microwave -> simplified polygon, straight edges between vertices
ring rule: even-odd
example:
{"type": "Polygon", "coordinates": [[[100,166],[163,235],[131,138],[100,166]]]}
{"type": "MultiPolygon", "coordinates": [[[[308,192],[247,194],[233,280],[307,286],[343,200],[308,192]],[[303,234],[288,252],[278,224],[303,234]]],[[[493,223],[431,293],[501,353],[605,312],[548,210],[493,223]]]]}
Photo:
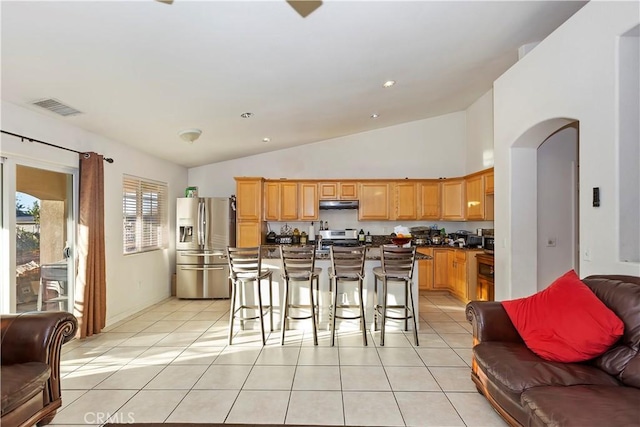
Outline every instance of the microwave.
{"type": "Polygon", "coordinates": [[[478,248],[480,247],[484,248],[484,244],[483,240],[484,240],[482,236],[472,235],[468,235],[466,239],[466,246],[472,248],[478,248]]]}

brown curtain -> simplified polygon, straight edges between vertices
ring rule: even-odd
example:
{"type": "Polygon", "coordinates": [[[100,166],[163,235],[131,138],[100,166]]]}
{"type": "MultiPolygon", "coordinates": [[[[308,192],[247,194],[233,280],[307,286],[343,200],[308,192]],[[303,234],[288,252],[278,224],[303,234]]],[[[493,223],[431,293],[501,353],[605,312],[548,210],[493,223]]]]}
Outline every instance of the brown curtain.
{"type": "Polygon", "coordinates": [[[75,301],[74,312],[79,322],[79,334],[81,338],[87,337],[101,332],[105,325],[106,319],[106,286],[105,263],[104,210],[104,185],[103,156],[92,152],[80,154],[79,211],[77,252],[78,250],[78,266],[75,291],[75,301]]]}

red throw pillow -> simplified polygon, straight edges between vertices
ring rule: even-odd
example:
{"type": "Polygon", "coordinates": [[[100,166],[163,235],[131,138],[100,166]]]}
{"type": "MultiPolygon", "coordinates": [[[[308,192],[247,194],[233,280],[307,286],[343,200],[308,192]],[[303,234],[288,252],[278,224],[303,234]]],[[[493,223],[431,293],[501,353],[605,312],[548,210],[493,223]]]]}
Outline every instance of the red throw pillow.
{"type": "Polygon", "coordinates": [[[514,325],[530,350],[546,360],[561,362],[578,362],[591,359],[602,354],[622,336],[624,329],[624,324],[578,277],[573,269],[556,280],[547,288],[529,297],[501,302],[514,325]]]}

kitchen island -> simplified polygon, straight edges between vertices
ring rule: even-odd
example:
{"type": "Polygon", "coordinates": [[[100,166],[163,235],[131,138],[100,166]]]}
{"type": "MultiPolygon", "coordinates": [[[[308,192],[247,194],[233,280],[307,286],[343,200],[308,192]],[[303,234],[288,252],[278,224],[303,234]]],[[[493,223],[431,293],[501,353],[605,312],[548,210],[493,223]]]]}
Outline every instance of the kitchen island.
{"type": "MultiPolygon", "coordinates": [[[[283,283],[281,275],[282,267],[280,257],[279,245],[263,245],[262,266],[273,271],[274,306],[276,307],[274,319],[274,328],[280,328],[280,319],[279,315],[282,302],[283,283]]],[[[319,279],[319,302],[320,306],[318,330],[329,330],[329,310],[331,299],[329,277],[331,262],[328,254],[320,252],[316,257],[316,267],[322,269],[319,279]]],[[[373,267],[380,267],[380,248],[376,246],[368,247],[365,264],[364,292],[366,325],[372,330],[373,314],[373,302],[374,280],[373,267]]],[[[338,297],[343,303],[355,305],[357,300],[356,283],[343,282],[341,293],[338,297]]],[[[402,292],[405,286],[400,283],[390,282],[389,287],[391,295],[388,301],[390,305],[395,304],[402,300],[402,292]]],[[[414,271],[412,287],[415,302],[415,315],[419,316],[418,268],[416,264],[414,271]]],[[[359,330],[359,321],[338,319],[336,328],[346,330],[359,330]]],[[[301,304],[309,304],[309,299],[306,290],[299,294],[299,286],[292,286],[292,297],[301,304]]],[[[301,328],[310,328],[310,321],[292,321],[289,326],[294,329],[301,328]]],[[[386,327],[391,330],[404,328],[404,322],[389,320],[386,327]]],[[[416,260],[429,259],[430,256],[416,253],[416,260]]],[[[267,287],[263,285],[263,292],[266,292],[267,287]]],[[[267,294],[263,293],[263,303],[267,294]]]]}

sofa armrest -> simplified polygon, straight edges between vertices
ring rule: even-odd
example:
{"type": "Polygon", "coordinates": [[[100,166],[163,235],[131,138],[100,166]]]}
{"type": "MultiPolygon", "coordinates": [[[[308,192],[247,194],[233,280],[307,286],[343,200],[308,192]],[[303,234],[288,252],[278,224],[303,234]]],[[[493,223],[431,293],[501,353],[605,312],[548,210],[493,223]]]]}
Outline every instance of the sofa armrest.
{"type": "Polygon", "coordinates": [[[470,301],[466,307],[466,314],[467,318],[472,324],[473,330],[474,346],[479,343],[485,341],[524,342],[507,314],[500,301],[470,301]]]}
{"type": "Polygon", "coordinates": [[[2,365],[18,364],[28,362],[40,362],[48,364],[51,370],[51,375],[45,387],[45,405],[60,399],[61,394],[60,381],[60,359],[62,345],[74,337],[78,326],[76,316],[66,312],[29,312],[18,314],[5,314],[0,316],[0,359],[2,365]]]}

